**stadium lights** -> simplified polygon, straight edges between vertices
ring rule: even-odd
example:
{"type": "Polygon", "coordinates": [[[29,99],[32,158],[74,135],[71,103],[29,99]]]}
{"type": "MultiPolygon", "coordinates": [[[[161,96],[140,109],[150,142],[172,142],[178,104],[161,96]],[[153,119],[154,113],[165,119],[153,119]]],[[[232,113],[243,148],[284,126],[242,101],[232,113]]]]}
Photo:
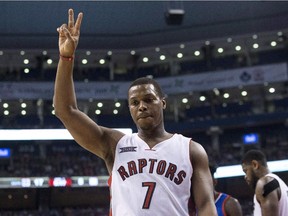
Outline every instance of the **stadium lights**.
{"type": "MultiPolygon", "coordinates": [[[[73,140],[73,138],[67,129],[1,129],[0,132],[0,140],[12,141],[19,140],[73,140]]],[[[132,129],[130,128],[114,128],[126,134],[130,134],[132,133],[132,129]]]]}
{"type": "MultiPolygon", "coordinates": [[[[244,176],[244,173],[241,165],[233,165],[231,166],[226,166],[218,167],[217,170],[214,175],[215,178],[226,178],[231,177],[244,176]]],[[[268,163],[268,167],[271,172],[281,172],[288,171],[288,159],[286,160],[270,161],[266,163],[268,163]]]]}

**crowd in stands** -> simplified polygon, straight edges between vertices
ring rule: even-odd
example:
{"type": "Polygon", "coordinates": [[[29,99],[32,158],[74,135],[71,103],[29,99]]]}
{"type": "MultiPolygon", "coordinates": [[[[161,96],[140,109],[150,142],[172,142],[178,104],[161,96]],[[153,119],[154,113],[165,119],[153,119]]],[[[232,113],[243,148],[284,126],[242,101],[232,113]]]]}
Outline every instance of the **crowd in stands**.
{"type": "Polygon", "coordinates": [[[46,141],[44,143],[40,141],[8,141],[10,142],[1,143],[1,147],[11,148],[11,158],[6,158],[0,159],[0,176],[11,177],[46,176],[52,177],[55,176],[100,176],[107,175],[107,172],[104,163],[98,158],[79,146],[73,141],[53,141],[53,143],[47,144],[46,141]]]}
{"type": "Polygon", "coordinates": [[[70,207],[66,207],[64,208],[58,208],[50,209],[52,208],[29,210],[19,210],[13,211],[9,210],[5,211],[0,211],[1,216],[108,216],[109,212],[109,207],[90,207],[82,208],[76,207],[74,208],[70,207]]]}
{"type": "MultiPolygon", "coordinates": [[[[0,159],[0,175],[8,177],[19,176],[96,176],[108,175],[103,161],[89,152],[82,148],[73,140],[60,141],[1,141],[0,147],[11,148],[11,157],[0,159]]],[[[243,128],[227,129],[223,130],[218,136],[218,144],[212,144],[212,137],[204,132],[186,134],[203,145],[207,152],[211,160],[215,161],[219,166],[239,164],[243,153],[248,148],[261,148],[266,153],[269,160],[279,160],[288,158],[288,140],[287,127],[283,124],[273,124],[261,126],[243,128]],[[248,145],[243,145],[243,134],[255,133],[259,135],[259,139],[257,143],[248,145]]]]}

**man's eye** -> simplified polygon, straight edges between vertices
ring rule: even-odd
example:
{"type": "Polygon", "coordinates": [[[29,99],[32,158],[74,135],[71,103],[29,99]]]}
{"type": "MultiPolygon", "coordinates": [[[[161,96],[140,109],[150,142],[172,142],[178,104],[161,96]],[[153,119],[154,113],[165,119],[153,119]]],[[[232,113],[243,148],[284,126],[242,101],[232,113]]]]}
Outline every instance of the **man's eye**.
{"type": "Polygon", "coordinates": [[[135,106],[139,104],[139,102],[137,101],[133,101],[132,100],[131,105],[135,106]]]}
{"type": "Polygon", "coordinates": [[[152,98],[148,98],[144,100],[146,101],[144,102],[149,103],[153,102],[153,99],[152,98]]]}

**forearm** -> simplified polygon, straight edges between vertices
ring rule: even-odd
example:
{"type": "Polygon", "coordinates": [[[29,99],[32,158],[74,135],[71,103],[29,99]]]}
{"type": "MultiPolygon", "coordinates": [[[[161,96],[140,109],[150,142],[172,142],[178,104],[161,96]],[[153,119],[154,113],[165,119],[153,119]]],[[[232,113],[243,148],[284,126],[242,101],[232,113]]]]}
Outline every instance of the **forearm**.
{"type": "Polygon", "coordinates": [[[208,161],[208,157],[204,149],[200,144],[195,142],[191,142],[190,151],[190,155],[193,167],[194,168],[192,180],[192,192],[198,212],[198,216],[217,216],[217,213],[214,201],[214,196],[213,192],[214,190],[212,180],[212,178],[210,174],[208,161]]]}
{"type": "Polygon", "coordinates": [[[54,96],[53,100],[56,115],[58,116],[68,112],[72,108],[77,108],[77,104],[76,99],[74,85],[73,80],[73,76],[74,60],[70,61],[62,60],[60,57],[58,65],[54,89],[54,96]]]}
{"type": "Polygon", "coordinates": [[[207,204],[201,208],[199,209],[198,210],[197,215],[200,216],[217,216],[215,204],[213,203],[211,204],[207,204]]]}

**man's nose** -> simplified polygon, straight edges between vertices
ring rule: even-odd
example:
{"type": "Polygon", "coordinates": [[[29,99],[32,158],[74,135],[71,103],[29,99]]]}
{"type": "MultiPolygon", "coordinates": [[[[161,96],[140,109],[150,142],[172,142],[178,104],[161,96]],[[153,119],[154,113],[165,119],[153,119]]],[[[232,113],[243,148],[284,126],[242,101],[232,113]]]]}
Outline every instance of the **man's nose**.
{"type": "Polygon", "coordinates": [[[139,110],[141,110],[142,111],[147,109],[147,106],[145,102],[144,101],[140,101],[139,106],[139,110]]]}

